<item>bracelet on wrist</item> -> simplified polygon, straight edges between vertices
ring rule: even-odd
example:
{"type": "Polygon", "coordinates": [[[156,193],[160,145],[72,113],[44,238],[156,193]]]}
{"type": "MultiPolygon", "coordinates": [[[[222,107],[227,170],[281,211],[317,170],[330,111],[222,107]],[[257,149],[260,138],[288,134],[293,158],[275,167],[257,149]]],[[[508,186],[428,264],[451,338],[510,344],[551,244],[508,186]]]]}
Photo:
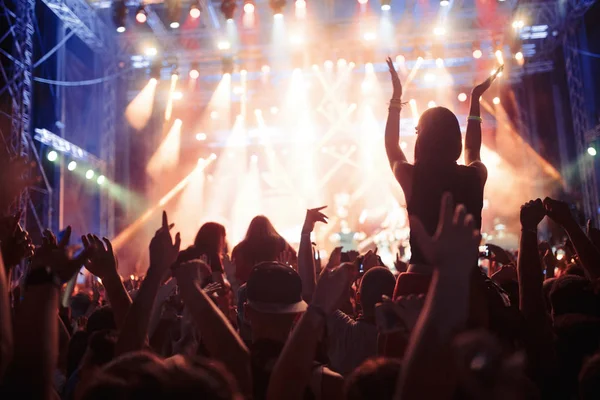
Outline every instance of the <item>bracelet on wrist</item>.
{"type": "Polygon", "coordinates": [[[468,116],[467,121],[475,121],[480,123],[484,122],[483,121],[482,117],[478,116],[468,116]]]}

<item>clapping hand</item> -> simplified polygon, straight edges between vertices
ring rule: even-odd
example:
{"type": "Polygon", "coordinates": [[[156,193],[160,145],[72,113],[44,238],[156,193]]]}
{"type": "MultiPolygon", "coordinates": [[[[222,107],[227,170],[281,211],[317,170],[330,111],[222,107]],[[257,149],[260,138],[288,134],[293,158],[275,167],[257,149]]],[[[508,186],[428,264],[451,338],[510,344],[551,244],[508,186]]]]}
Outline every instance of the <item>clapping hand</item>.
{"type": "Polygon", "coordinates": [[[150,266],[149,270],[167,271],[175,262],[179,253],[181,242],[180,233],[176,233],[174,242],[169,231],[174,227],[174,224],[169,224],[166,212],[163,210],[162,219],[162,227],[156,231],[155,235],[151,241],[149,246],[150,254],[150,266]]]}
{"type": "Polygon", "coordinates": [[[97,235],[90,234],[81,236],[81,238],[85,249],[88,250],[89,258],[89,263],[85,266],[91,273],[103,280],[112,273],[116,272],[117,268],[117,260],[115,256],[111,242],[106,238],[101,239],[96,236],[97,235]]]}
{"type": "Polygon", "coordinates": [[[475,227],[473,216],[467,213],[465,207],[460,204],[454,208],[452,195],[446,192],[442,197],[439,221],[435,235],[431,237],[419,219],[415,217],[410,218],[411,232],[414,236],[418,245],[429,264],[440,268],[440,272],[446,272],[468,274],[477,263],[478,253],[478,245],[481,239],[480,232],[475,227]]]}
{"type": "Polygon", "coordinates": [[[67,245],[69,244],[71,233],[71,227],[68,226],[62,239],[58,242],[54,234],[48,230],[44,231],[43,244],[37,250],[32,259],[31,269],[46,267],[50,267],[63,283],[71,279],[78,271],[88,257],[88,249],[84,249],[79,255],[73,258],[68,255],[67,245]]]}
{"type": "Polygon", "coordinates": [[[307,210],[304,224],[302,230],[302,234],[310,234],[314,229],[316,222],[321,222],[327,224],[327,219],[328,217],[320,211],[324,209],[328,206],[323,206],[316,208],[307,210]]]}
{"type": "Polygon", "coordinates": [[[386,62],[388,66],[392,81],[393,87],[393,92],[392,99],[400,100],[402,96],[403,92],[402,86],[397,72],[390,57],[386,57],[386,62]]]}
{"type": "Polygon", "coordinates": [[[505,65],[501,65],[495,72],[495,73],[488,78],[483,82],[476,86],[475,87],[472,91],[472,97],[477,99],[485,93],[490,87],[493,82],[497,77],[503,70],[505,65]]]}
{"type": "Polygon", "coordinates": [[[35,248],[27,231],[23,230],[19,225],[22,213],[18,212],[17,214],[0,219],[0,242],[2,254],[4,259],[5,267],[8,269],[20,263],[24,259],[29,258],[33,255],[35,248]]]}
{"type": "Polygon", "coordinates": [[[556,200],[546,197],[543,202],[543,207],[547,216],[555,222],[563,227],[573,221],[573,217],[570,209],[568,204],[564,202],[556,200]]]}

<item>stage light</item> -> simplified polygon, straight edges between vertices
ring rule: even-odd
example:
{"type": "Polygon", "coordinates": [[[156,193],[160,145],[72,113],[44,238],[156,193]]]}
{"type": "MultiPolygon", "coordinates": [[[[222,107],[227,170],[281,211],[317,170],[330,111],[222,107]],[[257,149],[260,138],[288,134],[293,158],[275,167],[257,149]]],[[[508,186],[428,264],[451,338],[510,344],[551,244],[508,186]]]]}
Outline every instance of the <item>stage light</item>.
{"type": "Polygon", "coordinates": [[[296,45],[301,44],[303,43],[303,39],[301,35],[295,34],[290,37],[290,43],[296,45]]]}
{"type": "Polygon", "coordinates": [[[237,95],[239,95],[243,94],[244,91],[242,87],[240,86],[235,86],[233,89],[233,93],[237,95]]]}
{"type": "Polygon", "coordinates": [[[204,133],[197,133],[195,136],[196,140],[199,141],[203,141],[207,139],[207,135],[204,133]]]}
{"type": "Polygon", "coordinates": [[[175,21],[170,23],[170,28],[174,29],[178,29],[180,26],[179,22],[175,21]]]}
{"type": "Polygon", "coordinates": [[[358,0],[358,3],[362,5],[367,4],[368,2],[368,0],[358,0]]]}
{"type": "Polygon", "coordinates": [[[217,111],[213,111],[210,113],[210,117],[213,121],[214,120],[218,119],[219,115],[217,111]]]}
{"type": "Polygon", "coordinates": [[[244,4],[243,9],[245,13],[249,14],[253,14],[255,10],[254,0],[244,0],[244,4]]]}
{"type": "Polygon", "coordinates": [[[268,65],[264,65],[261,68],[261,70],[264,74],[268,74],[270,71],[270,67],[268,65]]]}
{"type": "Polygon", "coordinates": [[[190,78],[195,80],[195,79],[199,78],[199,72],[197,68],[196,67],[192,67],[189,72],[189,76],[190,78]]]}
{"type": "Polygon", "coordinates": [[[154,47],[149,47],[145,49],[144,52],[146,56],[152,57],[157,55],[157,49],[154,47]]]}
{"type": "Polygon", "coordinates": [[[464,93],[460,93],[458,96],[458,100],[461,102],[463,102],[467,100],[467,95],[464,93]]]}
{"type": "Polygon", "coordinates": [[[58,153],[56,151],[52,150],[47,155],[47,159],[52,162],[56,161],[58,157],[58,153]]]}
{"type": "Polygon", "coordinates": [[[85,175],[86,179],[91,180],[94,176],[95,174],[93,170],[89,169],[90,170],[87,170],[85,175]]]}
{"type": "Polygon", "coordinates": [[[304,0],[296,0],[295,5],[296,8],[301,9],[305,9],[306,7],[306,1],[304,0]]]}
{"type": "Polygon", "coordinates": [[[97,183],[98,185],[102,185],[104,184],[106,179],[104,175],[100,175],[97,179],[97,183]]]}
{"type": "Polygon", "coordinates": [[[433,31],[436,36],[442,36],[446,34],[446,32],[445,28],[441,26],[438,26],[434,28],[434,31],[433,31]]]}
{"type": "Polygon", "coordinates": [[[181,100],[183,97],[183,93],[179,91],[176,91],[172,93],[172,96],[173,100],[181,100]]]}
{"type": "Polygon", "coordinates": [[[330,60],[326,60],[324,63],[325,68],[330,69],[334,68],[333,67],[333,62],[330,60]]]}
{"type": "Polygon", "coordinates": [[[341,58],[339,60],[338,58],[337,64],[338,68],[343,67],[347,65],[347,61],[345,59],[341,58]]]}
{"type": "Polygon", "coordinates": [[[200,7],[199,0],[194,0],[191,5],[190,7],[189,14],[192,19],[196,19],[200,17],[201,13],[200,7]]]}
{"type": "Polygon", "coordinates": [[[218,49],[221,50],[229,50],[231,47],[231,45],[229,41],[219,41],[217,45],[218,49]]]}
{"type": "Polygon", "coordinates": [[[512,26],[514,29],[518,29],[523,28],[525,24],[523,20],[517,19],[513,21],[512,26]]]}
{"type": "Polygon", "coordinates": [[[374,41],[377,37],[375,33],[373,32],[365,32],[363,35],[363,39],[366,41],[374,41]]]}
{"type": "Polygon", "coordinates": [[[410,99],[409,102],[410,105],[416,105],[416,100],[414,99],[410,99]]]}
{"type": "Polygon", "coordinates": [[[493,104],[496,105],[500,104],[500,98],[498,97],[494,97],[493,100],[493,104]]]}
{"type": "Polygon", "coordinates": [[[439,68],[443,68],[444,66],[444,60],[441,58],[437,58],[436,61],[436,66],[439,68]]]}
{"type": "Polygon", "coordinates": [[[437,106],[436,105],[435,101],[429,101],[428,104],[428,108],[432,108],[437,106]]]}
{"type": "Polygon", "coordinates": [[[440,0],[440,6],[445,7],[447,7],[448,6],[450,2],[447,0],[440,0]]]}
{"type": "MultiPolygon", "coordinates": [[[[490,74],[491,75],[497,74],[496,73],[497,69],[493,69],[490,74]]],[[[498,77],[502,77],[503,73],[502,71],[498,73],[497,76],[498,77]]]]}
{"type": "Polygon", "coordinates": [[[76,161],[73,161],[69,162],[69,163],[67,167],[69,171],[73,171],[75,170],[77,166],[77,162],[76,161]]]}
{"type": "Polygon", "coordinates": [[[589,148],[588,146],[587,153],[591,156],[596,156],[597,154],[597,152],[595,148],[591,146],[589,148]]]}
{"type": "Polygon", "coordinates": [[[233,20],[234,15],[236,7],[236,1],[234,0],[223,0],[221,4],[221,11],[227,20],[233,20]]]}
{"type": "Polygon", "coordinates": [[[136,17],[135,17],[137,22],[142,24],[146,22],[147,20],[147,14],[144,6],[142,5],[137,9],[136,13],[136,17]]]}
{"type": "Polygon", "coordinates": [[[475,49],[472,54],[475,59],[480,59],[482,56],[482,51],[479,49],[475,49]]]}
{"type": "Polygon", "coordinates": [[[387,11],[391,10],[391,0],[381,0],[381,10],[383,11],[387,11]]]}
{"type": "Polygon", "coordinates": [[[429,83],[434,82],[436,78],[435,74],[431,73],[425,73],[424,77],[424,81],[429,83]]]}
{"type": "Polygon", "coordinates": [[[125,32],[126,28],[126,23],[128,10],[124,0],[117,0],[112,2],[112,15],[113,23],[115,24],[117,32],[121,33],[125,32]]]}
{"type": "Polygon", "coordinates": [[[514,56],[515,60],[520,61],[522,61],[524,58],[523,53],[521,51],[517,51],[519,52],[516,52],[514,56]]]}
{"type": "Polygon", "coordinates": [[[285,0],[269,0],[269,4],[273,12],[275,18],[282,18],[283,16],[282,12],[286,2],[285,0]]]}
{"type": "Polygon", "coordinates": [[[502,65],[504,64],[503,53],[501,49],[499,49],[494,52],[496,53],[494,53],[497,60],[498,64],[502,65]]]}
{"type": "Polygon", "coordinates": [[[273,106],[270,109],[271,114],[275,115],[276,114],[277,114],[279,110],[278,109],[277,107],[273,106]]]}

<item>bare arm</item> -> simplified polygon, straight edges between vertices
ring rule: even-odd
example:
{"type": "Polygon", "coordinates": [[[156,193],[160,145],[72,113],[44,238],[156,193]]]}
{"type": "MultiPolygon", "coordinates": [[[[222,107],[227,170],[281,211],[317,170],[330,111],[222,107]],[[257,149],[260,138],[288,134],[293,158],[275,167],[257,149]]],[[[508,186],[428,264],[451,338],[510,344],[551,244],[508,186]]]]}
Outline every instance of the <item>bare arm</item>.
{"type": "Polygon", "coordinates": [[[275,366],[269,382],[267,399],[302,399],[306,388],[309,384],[311,376],[311,369],[314,359],[318,342],[322,335],[325,324],[325,317],[335,311],[337,305],[351,283],[353,264],[347,263],[333,270],[324,269],[319,279],[313,299],[313,303],[303,315],[291,334],[275,366]]]}
{"type": "Polygon", "coordinates": [[[449,358],[450,352],[450,343],[455,333],[465,327],[468,315],[472,269],[477,261],[477,248],[480,238],[479,232],[475,230],[473,217],[467,214],[465,209],[461,204],[453,210],[453,199],[448,193],[443,196],[439,222],[436,234],[432,239],[423,226],[416,218],[411,218],[411,230],[416,239],[417,243],[432,265],[438,266],[434,274],[424,308],[420,315],[415,329],[410,338],[403,369],[396,394],[396,399],[451,398],[456,384],[456,380],[453,371],[453,364],[449,358]],[[436,366],[436,371],[432,372],[432,366],[436,366]]]}
{"type": "Polygon", "coordinates": [[[316,283],[316,274],[311,240],[310,238],[311,234],[314,229],[316,222],[320,222],[327,223],[327,218],[323,213],[319,212],[327,206],[307,210],[304,224],[302,230],[298,254],[298,272],[302,282],[302,296],[305,301],[310,302],[312,298],[316,283]]]}
{"type": "Polygon", "coordinates": [[[252,389],[249,352],[241,339],[228,320],[214,303],[201,288],[197,271],[202,261],[196,260],[185,263],[174,268],[174,273],[186,307],[201,332],[203,341],[212,357],[224,363],[237,379],[246,394],[251,395],[252,389]]]}
{"type": "Polygon", "coordinates": [[[0,381],[1,381],[12,358],[13,346],[13,335],[11,319],[11,311],[9,299],[9,292],[5,267],[1,253],[0,255],[0,381]]]}
{"type": "Polygon", "coordinates": [[[406,163],[407,159],[399,144],[400,128],[400,117],[402,90],[402,86],[396,70],[390,58],[386,59],[391,76],[393,87],[393,92],[392,99],[390,102],[389,112],[385,130],[385,146],[386,152],[391,168],[395,173],[399,164],[406,163]]]}
{"type": "Polygon", "coordinates": [[[148,329],[153,308],[158,290],[169,268],[176,260],[181,242],[179,233],[177,234],[174,243],[169,232],[173,225],[169,225],[166,213],[163,211],[163,221],[162,226],[156,233],[150,244],[150,265],[146,276],[134,301],[130,307],[121,330],[116,347],[116,354],[121,354],[142,349],[147,340],[148,329]]]}
{"type": "MultiPolygon", "coordinates": [[[[474,162],[481,161],[480,153],[482,142],[482,137],[481,122],[469,119],[467,125],[465,139],[465,162],[467,166],[474,162]]],[[[469,116],[477,117],[481,117],[480,110],[480,103],[479,99],[480,95],[475,90],[471,97],[469,116]]]]}

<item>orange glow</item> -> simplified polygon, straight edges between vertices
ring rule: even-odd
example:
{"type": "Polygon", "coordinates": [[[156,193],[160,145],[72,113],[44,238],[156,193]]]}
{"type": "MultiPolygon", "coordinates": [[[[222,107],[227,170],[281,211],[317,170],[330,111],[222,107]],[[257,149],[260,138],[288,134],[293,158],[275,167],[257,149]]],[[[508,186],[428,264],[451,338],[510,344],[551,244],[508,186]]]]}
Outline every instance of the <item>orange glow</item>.
{"type": "Polygon", "coordinates": [[[130,102],[125,111],[125,116],[130,125],[137,130],[143,129],[147,124],[152,114],[155,94],[157,85],[157,81],[155,78],[151,78],[146,85],[134,99],[130,102]]]}

